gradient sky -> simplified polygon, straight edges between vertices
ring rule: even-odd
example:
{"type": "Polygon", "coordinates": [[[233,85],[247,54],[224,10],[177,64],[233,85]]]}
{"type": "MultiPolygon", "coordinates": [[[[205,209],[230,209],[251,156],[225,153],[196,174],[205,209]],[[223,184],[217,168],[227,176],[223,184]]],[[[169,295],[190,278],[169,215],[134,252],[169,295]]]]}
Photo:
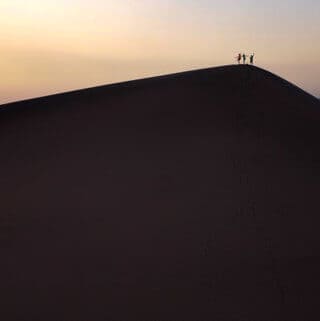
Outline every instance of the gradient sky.
{"type": "Polygon", "coordinates": [[[234,56],[239,52],[256,53],[257,65],[276,73],[301,87],[316,96],[320,97],[320,0],[270,0],[266,1],[244,0],[89,0],[0,0],[0,71],[0,103],[12,101],[80,88],[144,77],[186,70],[234,63],[234,56]]]}

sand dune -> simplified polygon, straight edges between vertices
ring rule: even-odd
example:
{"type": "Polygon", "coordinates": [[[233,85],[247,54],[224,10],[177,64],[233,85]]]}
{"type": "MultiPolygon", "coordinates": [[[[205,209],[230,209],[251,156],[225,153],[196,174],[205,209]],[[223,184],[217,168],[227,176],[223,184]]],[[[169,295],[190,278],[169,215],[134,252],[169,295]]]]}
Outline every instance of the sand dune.
{"type": "Polygon", "coordinates": [[[259,68],[247,66],[226,66],[94,88],[0,106],[1,194],[0,212],[1,276],[1,319],[23,321],[132,321],[147,321],[319,320],[320,266],[319,201],[320,179],[320,104],[318,100],[284,80],[259,68]]]}

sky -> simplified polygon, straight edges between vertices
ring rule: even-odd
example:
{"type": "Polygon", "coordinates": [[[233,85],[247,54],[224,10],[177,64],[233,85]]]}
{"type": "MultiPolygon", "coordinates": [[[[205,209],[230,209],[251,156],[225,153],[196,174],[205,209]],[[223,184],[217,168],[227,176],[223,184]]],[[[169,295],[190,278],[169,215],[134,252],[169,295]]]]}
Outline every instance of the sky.
{"type": "Polygon", "coordinates": [[[211,67],[235,63],[234,57],[240,52],[250,53],[255,52],[257,65],[273,72],[296,84],[315,96],[320,97],[320,0],[270,0],[266,1],[248,0],[70,0],[0,0],[0,104],[60,92],[193,69],[211,67]]]}

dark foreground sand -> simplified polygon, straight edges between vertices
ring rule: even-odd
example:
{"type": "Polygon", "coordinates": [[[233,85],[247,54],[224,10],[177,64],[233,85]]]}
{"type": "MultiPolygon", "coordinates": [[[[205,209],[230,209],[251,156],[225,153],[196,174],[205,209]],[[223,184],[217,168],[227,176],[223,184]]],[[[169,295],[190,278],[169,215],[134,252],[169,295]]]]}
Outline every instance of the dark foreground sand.
{"type": "Polygon", "coordinates": [[[320,319],[320,103],[314,98],[283,80],[261,69],[247,66],[227,66],[96,88],[7,105],[0,108],[0,261],[0,317],[1,321],[232,321],[303,321],[320,319]]]}

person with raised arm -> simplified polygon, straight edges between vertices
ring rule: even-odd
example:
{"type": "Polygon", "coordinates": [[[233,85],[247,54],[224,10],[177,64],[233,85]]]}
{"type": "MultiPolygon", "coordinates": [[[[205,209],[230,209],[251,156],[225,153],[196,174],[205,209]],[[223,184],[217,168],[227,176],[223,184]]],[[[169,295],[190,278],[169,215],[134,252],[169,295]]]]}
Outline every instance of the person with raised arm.
{"type": "Polygon", "coordinates": [[[253,65],[254,63],[254,58],[255,54],[254,53],[250,55],[250,64],[253,65]]]}

